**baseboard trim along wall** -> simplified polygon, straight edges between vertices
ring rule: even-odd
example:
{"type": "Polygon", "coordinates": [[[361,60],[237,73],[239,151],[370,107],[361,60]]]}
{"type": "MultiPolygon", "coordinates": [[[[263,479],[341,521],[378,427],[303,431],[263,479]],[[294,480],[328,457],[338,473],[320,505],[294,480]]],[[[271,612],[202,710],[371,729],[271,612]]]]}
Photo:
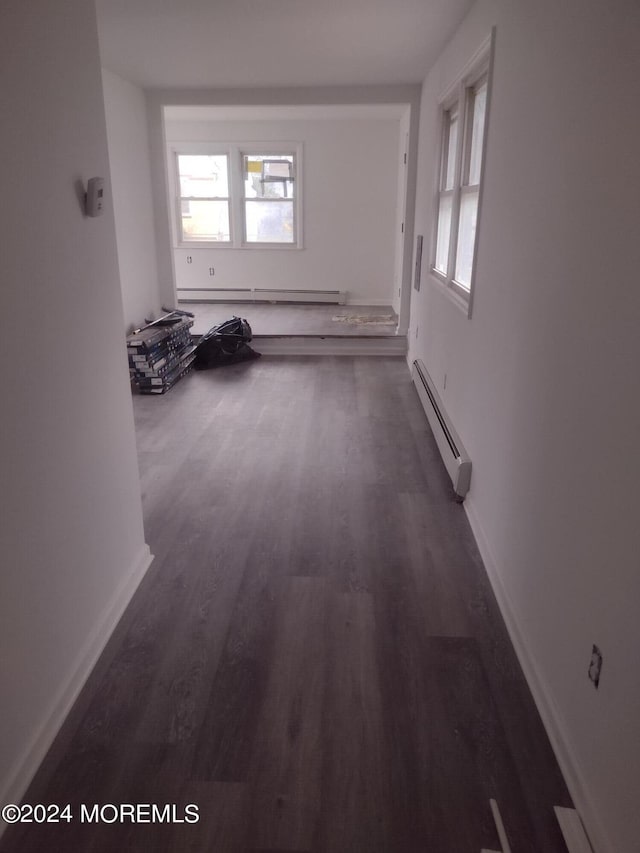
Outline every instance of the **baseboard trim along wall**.
{"type": "Polygon", "coordinates": [[[252,346],[263,355],[312,355],[335,356],[371,356],[406,357],[407,345],[406,337],[393,335],[385,336],[355,336],[285,335],[258,335],[253,337],[252,346]]]}
{"type": "Polygon", "coordinates": [[[564,730],[564,725],[555,703],[524,640],[515,610],[503,583],[472,497],[470,492],[463,505],[466,513],[500,610],[519,661],[576,809],[579,814],[595,853],[616,853],[602,825],[577,761],[564,730]]]}
{"type": "Polygon", "coordinates": [[[568,853],[593,853],[591,845],[588,839],[578,812],[574,809],[555,806],[554,810],[557,818],[567,847],[568,853]]]}
{"type": "Polygon", "coordinates": [[[333,304],[337,305],[391,307],[392,297],[384,298],[371,298],[364,294],[346,291],[313,290],[307,291],[300,290],[245,288],[177,288],[176,293],[177,302],[188,303],[245,302],[251,303],[258,302],[292,304],[298,303],[305,304],[333,304]]]}
{"type": "Polygon", "coordinates": [[[206,302],[227,301],[238,301],[280,303],[313,303],[344,304],[347,298],[347,292],[332,290],[299,290],[280,288],[264,288],[252,287],[250,288],[178,288],[176,292],[178,301],[202,301],[206,302]]]}
{"type": "MultiPolygon", "coordinates": [[[[129,574],[121,584],[105,609],[103,614],[70,668],[67,680],[60,687],[42,718],[42,722],[14,767],[4,788],[0,793],[0,803],[19,803],[57,735],[78,696],[153,559],[148,546],[144,545],[129,574]]],[[[6,823],[0,820],[0,837],[6,828],[6,823]]]]}

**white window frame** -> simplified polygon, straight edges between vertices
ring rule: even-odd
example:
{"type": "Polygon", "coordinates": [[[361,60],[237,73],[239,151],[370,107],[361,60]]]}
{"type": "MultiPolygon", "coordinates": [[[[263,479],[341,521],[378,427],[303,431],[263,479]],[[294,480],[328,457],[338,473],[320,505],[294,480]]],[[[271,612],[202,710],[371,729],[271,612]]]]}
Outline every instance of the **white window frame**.
{"type": "Polygon", "coordinates": [[[477,261],[478,236],[480,228],[490,104],[494,35],[493,31],[490,37],[484,42],[454,83],[439,99],[439,141],[435,184],[433,226],[430,273],[444,288],[446,293],[471,317],[477,261]],[[477,194],[478,199],[470,281],[468,287],[456,279],[456,260],[462,198],[469,193],[477,194]],[[469,184],[469,170],[473,121],[473,107],[476,90],[486,83],[487,90],[485,107],[479,182],[469,184]],[[445,197],[451,198],[451,214],[446,273],[436,267],[436,263],[440,202],[445,197]],[[446,181],[450,118],[453,112],[457,113],[458,127],[453,186],[446,188],[446,181]]]}
{"type": "Polygon", "coordinates": [[[211,150],[205,152],[197,151],[173,150],[171,159],[173,163],[173,184],[174,234],[176,238],[176,245],[181,247],[212,246],[227,246],[232,245],[234,237],[234,223],[232,213],[231,195],[232,191],[231,184],[231,160],[227,151],[220,149],[215,151],[211,150]],[[226,156],[227,162],[227,178],[228,196],[182,196],[179,169],[179,156],[193,154],[226,156]],[[228,209],[230,240],[219,240],[185,239],[183,231],[183,222],[182,205],[183,201],[226,201],[228,209]]]}
{"type": "Polygon", "coordinates": [[[244,146],[240,152],[240,161],[242,172],[241,176],[242,180],[242,247],[252,248],[287,247],[296,246],[298,241],[298,204],[299,186],[297,177],[299,169],[297,152],[290,147],[285,150],[277,149],[267,145],[268,150],[264,150],[264,146],[253,144],[249,146],[244,146]],[[247,199],[245,192],[244,165],[245,157],[265,156],[293,156],[293,169],[294,195],[292,199],[247,199]],[[279,205],[288,200],[293,202],[293,224],[294,230],[293,239],[290,243],[247,241],[246,204],[262,201],[279,205]]]}
{"type": "Polygon", "coordinates": [[[303,231],[302,200],[303,196],[302,165],[303,146],[301,142],[272,142],[251,141],[228,143],[200,142],[172,142],[167,150],[169,192],[171,197],[173,248],[204,249],[218,248],[222,250],[278,250],[289,251],[303,248],[303,231]],[[293,155],[295,188],[294,200],[294,238],[292,242],[248,242],[245,238],[245,206],[243,160],[245,155],[293,155]],[[227,155],[229,170],[230,241],[184,240],[182,226],[180,184],[178,168],[178,155],[227,155]]]}

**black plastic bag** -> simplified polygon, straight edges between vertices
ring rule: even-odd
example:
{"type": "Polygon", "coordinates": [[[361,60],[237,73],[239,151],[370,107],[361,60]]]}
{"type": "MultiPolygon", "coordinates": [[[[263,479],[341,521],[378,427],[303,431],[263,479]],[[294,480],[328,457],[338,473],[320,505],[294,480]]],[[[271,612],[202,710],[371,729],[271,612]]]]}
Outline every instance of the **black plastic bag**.
{"type": "Polygon", "coordinates": [[[247,320],[234,316],[233,318],[213,327],[202,337],[197,345],[195,353],[195,369],[207,369],[257,358],[261,355],[255,351],[248,345],[252,338],[252,330],[247,320]]]}

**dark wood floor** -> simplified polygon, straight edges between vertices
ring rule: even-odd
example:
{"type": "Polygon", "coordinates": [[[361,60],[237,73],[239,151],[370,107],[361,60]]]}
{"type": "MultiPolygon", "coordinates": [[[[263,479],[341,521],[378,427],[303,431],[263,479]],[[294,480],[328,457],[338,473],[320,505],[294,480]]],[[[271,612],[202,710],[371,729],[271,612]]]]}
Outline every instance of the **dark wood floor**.
{"type": "Polygon", "coordinates": [[[551,808],[571,803],[505,631],[462,508],[455,502],[404,363],[400,358],[263,358],[258,361],[189,376],[164,397],[136,397],[135,408],[147,537],[156,558],[27,796],[26,802],[90,803],[195,803],[201,819],[194,825],[68,825],[11,827],[0,846],[3,853],[153,851],[356,853],[480,853],[481,848],[500,849],[488,799],[497,799],[514,853],[567,853],[551,808]]]}

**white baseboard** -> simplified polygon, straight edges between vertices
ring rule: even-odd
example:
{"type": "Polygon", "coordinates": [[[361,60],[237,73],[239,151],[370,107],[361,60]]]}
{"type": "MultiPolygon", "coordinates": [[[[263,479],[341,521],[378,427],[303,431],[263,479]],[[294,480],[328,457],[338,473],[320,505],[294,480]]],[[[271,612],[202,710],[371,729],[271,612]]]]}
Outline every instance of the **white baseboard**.
{"type": "Polygon", "coordinates": [[[176,298],[178,302],[190,303],[243,302],[253,303],[258,302],[300,303],[304,304],[313,303],[321,303],[352,306],[391,307],[393,298],[371,298],[367,294],[353,293],[346,291],[299,291],[283,289],[273,289],[269,290],[250,288],[197,288],[179,287],[176,291],[176,298]]]}
{"type": "Polygon", "coordinates": [[[391,336],[368,337],[363,336],[273,336],[254,336],[251,344],[254,349],[264,355],[312,355],[335,356],[373,356],[406,357],[406,338],[391,336]]]}
{"type": "Polygon", "coordinates": [[[362,294],[347,292],[347,296],[345,304],[349,306],[363,306],[392,307],[392,301],[391,297],[387,298],[372,298],[364,294],[362,294]]]}
{"type": "Polygon", "coordinates": [[[578,813],[575,809],[560,807],[555,806],[554,809],[567,849],[568,853],[593,853],[593,850],[585,832],[582,822],[578,813]]]}
{"type": "Polygon", "coordinates": [[[275,288],[259,288],[253,288],[253,299],[258,302],[262,301],[284,303],[322,303],[340,305],[345,303],[347,295],[344,291],[332,290],[327,290],[275,288]]]}
{"type": "MultiPolygon", "coordinates": [[[[118,588],[69,670],[68,678],[60,687],[42,716],[41,723],[15,764],[6,784],[0,792],[0,804],[12,803],[19,804],[35,774],[47,753],[111,635],[153,559],[146,543],[134,563],[130,572],[118,588]]],[[[6,828],[6,823],[0,819],[0,837],[6,828]]]]}
{"type": "Polygon", "coordinates": [[[563,721],[552,696],[528,648],[520,628],[516,613],[502,580],[470,493],[463,504],[509,635],[574,804],[581,818],[595,853],[616,853],[604,829],[568,738],[565,734],[563,721]]]}
{"type": "Polygon", "coordinates": [[[177,288],[176,295],[177,302],[201,302],[205,303],[223,301],[225,302],[244,301],[252,302],[253,298],[253,290],[248,288],[230,289],[196,288],[177,288]]]}
{"type": "Polygon", "coordinates": [[[347,295],[344,291],[276,288],[180,288],[176,290],[178,302],[221,302],[233,301],[255,303],[281,303],[286,304],[295,303],[310,304],[321,303],[337,305],[345,304],[347,295]]]}

